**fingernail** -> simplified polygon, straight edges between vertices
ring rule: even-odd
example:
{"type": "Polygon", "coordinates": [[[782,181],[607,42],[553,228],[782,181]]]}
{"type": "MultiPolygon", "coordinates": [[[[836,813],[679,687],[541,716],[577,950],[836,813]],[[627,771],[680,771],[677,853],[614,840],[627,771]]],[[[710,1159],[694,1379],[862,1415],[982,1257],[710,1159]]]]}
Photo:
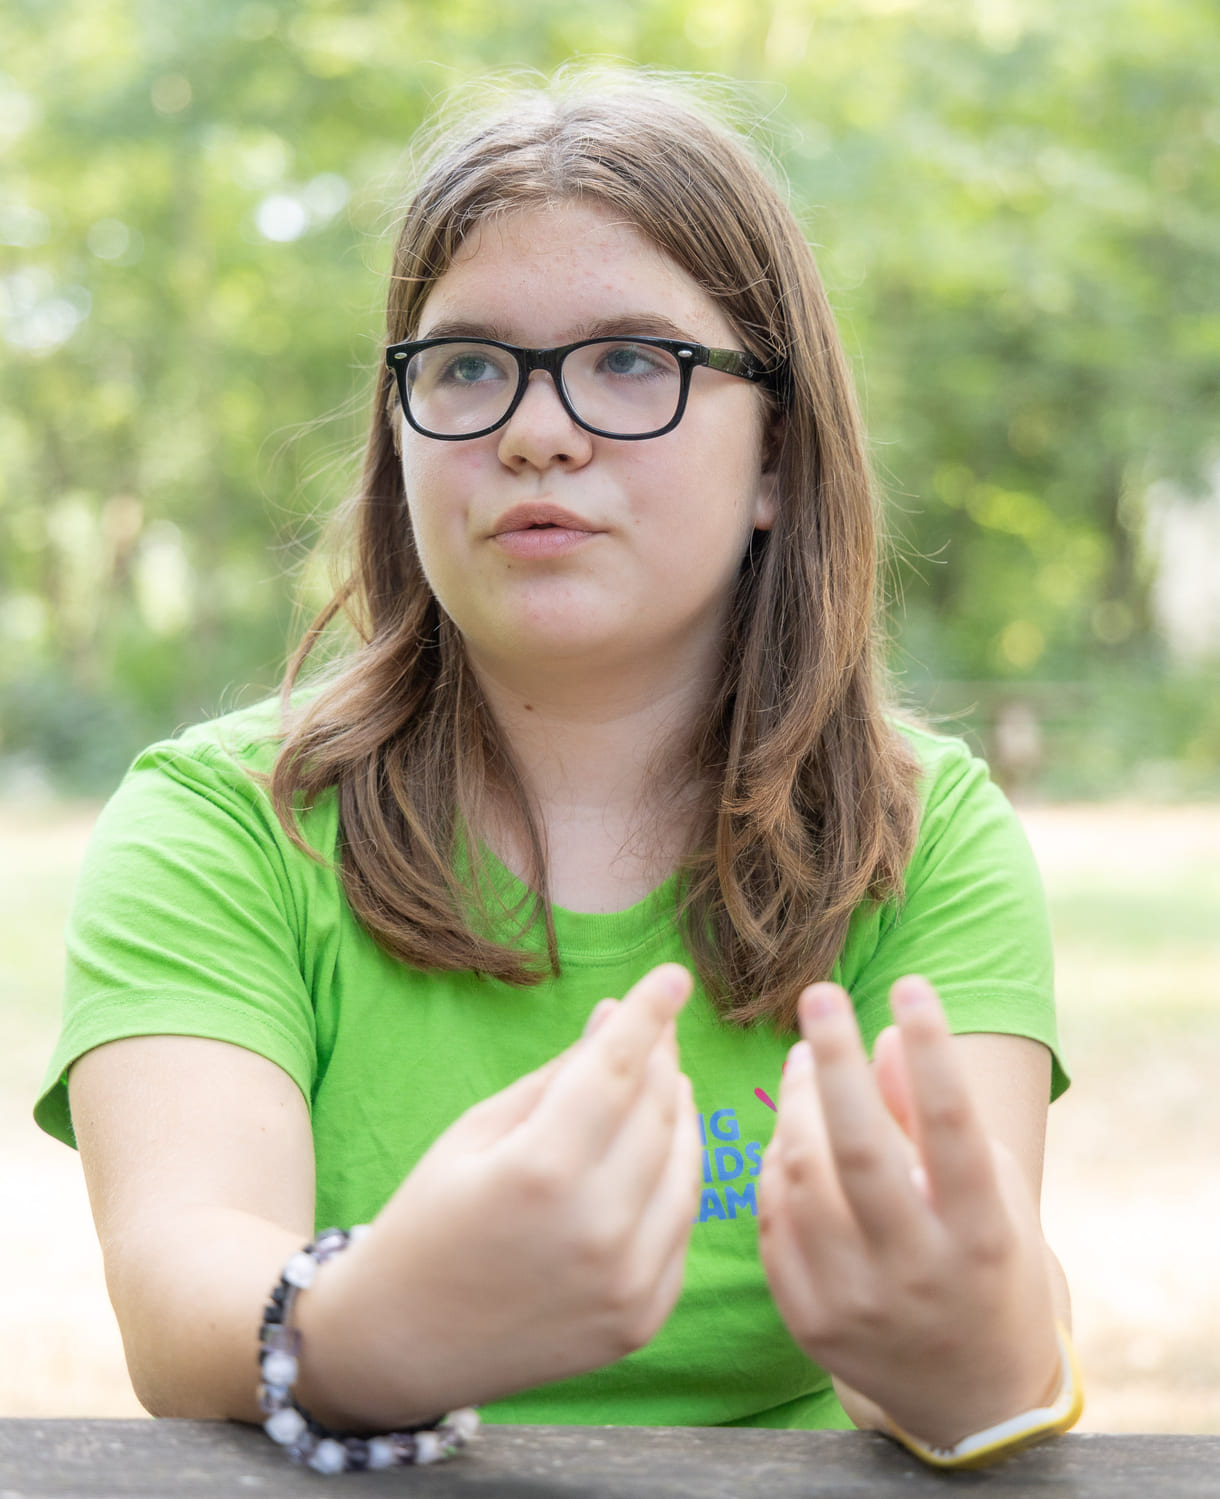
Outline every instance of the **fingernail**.
{"type": "Polygon", "coordinates": [[[817,984],[805,991],[801,1001],[803,1012],[807,1018],[814,1019],[824,1018],[839,1013],[842,1003],[840,992],[835,985],[827,984],[817,984]]]}
{"type": "Polygon", "coordinates": [[[789,1051],[784,1070],[785,1077],[789,1072],[795,1075],[812,1072],[813,1068],[813,1058],[811,1049],[806,1042],[802,1041],[795,1044],[789,1051]]]}
{"type": "Polygon", "coordinates": [[[680,965],[676,964],[669,964],[663,969],[662,980],[668,994],[674,998],[685,998],[690,992],[692,985],[692,979],[688,970],[680,965]]]}
{"type": "Polygon", "coordinates": [[[896,982],[891,992],[891,1000],[893,1006],[906,1010],[915,1008],[927,1002],[930,994],[930,987],[927,981],[920,976],[910,975],[896,982]]]}

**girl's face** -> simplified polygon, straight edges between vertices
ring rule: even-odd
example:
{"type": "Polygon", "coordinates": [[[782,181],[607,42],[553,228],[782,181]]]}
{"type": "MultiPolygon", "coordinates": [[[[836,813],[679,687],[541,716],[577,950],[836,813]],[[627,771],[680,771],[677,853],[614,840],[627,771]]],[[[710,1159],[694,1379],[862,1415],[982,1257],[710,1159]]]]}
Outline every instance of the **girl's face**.
{"type": "MultiPolygon", "coordinates": [[[[622,442],[585,432],[566,415],[549,374],[535,370],[519,406],[505,425],[484,437],[454,443],[431,439],[402,422],[402,459],[407,499],[419,556],[433,591],[464,637],[472,662],[509,679],[571,664],[604,670],[635,666],[701,674],[714,659],[736,575],[754,528],[769,529],[774,517],[773,476],[762,472],[764,401],[751,383],[701,366],[693,371],[688,405],[679,426],[661,437],[622,442]]],[[[601,206],[566,202],[549,209],[525,211],[479,225],[425,299],[417,337],[484,336],[526,347],[547,348],[602,334],[654,334],[739,350],[741,343],[709,295],[640,232],[601,206]]]]}

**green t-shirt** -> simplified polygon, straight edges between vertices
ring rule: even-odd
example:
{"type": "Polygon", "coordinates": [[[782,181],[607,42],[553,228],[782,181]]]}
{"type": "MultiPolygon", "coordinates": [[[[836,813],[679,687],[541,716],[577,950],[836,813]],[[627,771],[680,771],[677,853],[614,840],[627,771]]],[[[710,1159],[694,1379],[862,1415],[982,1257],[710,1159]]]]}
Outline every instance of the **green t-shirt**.
{"type": "MultiPolygon", "coordinates": [[[[380,949],[352,914],[335,871],[306,857],[287,839],[251,770],[268,770],[275,759],[275,709],[266,704],[199,727],[144,751],[101,816],[81,872],[70,919],[64,1021],[34,1117],[47,1132],[74,1144],[66,1084],[70,1064],[94,1046],[138,1034],[183,1034],[235,1043],[269,1058],[293,1078],[310,1107],[317,1165],[316,1226],[371,1221],[433,1140],[468,1107],[538,1067],[576,1039],[599,998],[623,994],[648,968],[687,957],[676,926],[673,878],[629,910],[608,914],[554,913],[563,972],[523,991],[476,975],[411,970],[380,949]]],[[[702,1203],[692,1234],[681,1300],[648,1347],[603,1369],[519,1394],[484,1408],[489,1422],[661,1425],[850,1426],[825,1373],[803,1355],[786,1332],[769,1294],[758,1254],[756,1180],[772,1129],[780,1072],[794,1035],[763,1024],[746,1030],[721,1023],[699,987],[677,1022],[682,1066],[692,1079],[704,1142],[702,1203]]],[[[902,907],[867,905],[856,911],[834,977],[850,991],[868,1045],[888,1022],[889,985],[905,972],[922,972],[937,986],[955,1031],[1005,1032],[1036,1038],[1055,1053],[1052,1097],[1067,1084],[1057,1053],[1048,921],[1036,866],[1011,807],[963,743],[903,727],[924,765],[922,821],[902,907]]],[[[328,857],[336,848],[337,800],[322,797],[302,822],[308,844],[328,857]]]]}

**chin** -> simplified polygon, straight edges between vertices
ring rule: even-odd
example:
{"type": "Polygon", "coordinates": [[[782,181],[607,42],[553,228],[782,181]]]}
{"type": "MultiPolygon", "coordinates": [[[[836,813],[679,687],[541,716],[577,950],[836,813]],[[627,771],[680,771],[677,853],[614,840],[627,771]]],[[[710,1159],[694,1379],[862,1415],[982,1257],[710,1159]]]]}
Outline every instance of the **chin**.
{"type": "Polygon", "coordinates": [[[652,646],[623,638],[621,631],[593,629],[586,613],[576,618],[560,616],[499,621],[470,632],[462,631],[474,658],[497,663],[504,669],[515,673],[553,666],[557,669],[580,666],[590,671],[611,669],[628,661],[646,659],[652,654],[652,646]]]}

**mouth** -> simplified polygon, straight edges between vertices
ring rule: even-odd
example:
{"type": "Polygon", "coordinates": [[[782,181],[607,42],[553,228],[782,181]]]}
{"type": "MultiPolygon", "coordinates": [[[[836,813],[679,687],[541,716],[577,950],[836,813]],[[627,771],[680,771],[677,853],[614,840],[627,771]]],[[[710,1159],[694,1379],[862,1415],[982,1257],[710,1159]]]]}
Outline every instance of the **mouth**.
{"type": "Polygon", "coordinates": [[[596,534],[599,528],[581,516],[546,502],[531,502],[514,506],[505,512],[494,522],[491,535],[495,537],[526,532],[561,531],[572,534],[596,534]]]}
{"type": "Polygon", "coordinates": [[[603,530],[585,518],[543,500],[513,506],[495,521],[490,540],[497,550],[507,558],[521,564],[547,566],[573,555],[591,543],[603,530]]]}

